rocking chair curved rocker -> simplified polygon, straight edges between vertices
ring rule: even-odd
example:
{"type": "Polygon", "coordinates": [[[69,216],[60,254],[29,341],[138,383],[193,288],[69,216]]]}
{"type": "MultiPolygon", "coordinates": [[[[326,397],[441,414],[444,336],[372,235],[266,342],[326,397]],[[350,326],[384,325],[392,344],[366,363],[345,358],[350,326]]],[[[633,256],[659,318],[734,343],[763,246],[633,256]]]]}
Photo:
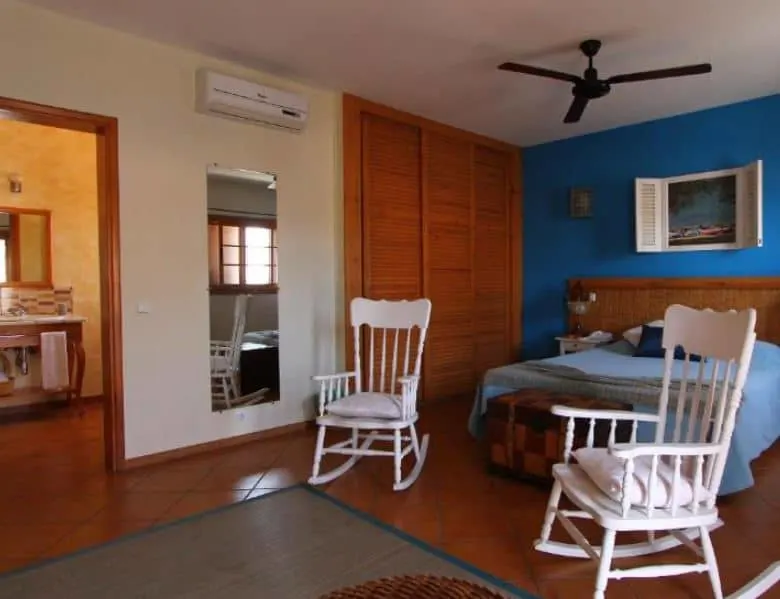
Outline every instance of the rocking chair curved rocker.
{"type": "Polygon", "coordinates": [[[318,432],[312,475],[308,482],[313,485],[325,484],[344,474],[364,456],[392,456],[394,460],[394,491],[401,491],[409,488],[419,477],[427,455],[429,435],[424,435],[420,443],[416,429],[417,415],[417,399],[423,350],[431,311],[431,303],[428,299],[393,301],[354,298],[350,304],[351,319],[354,335],[354,371],[313,377],[320,386],[317,424],[318,432]],[[345,463],[325,473],[320,473],[321,461],[326,453],[350,456],[345,463]],[[351,430],[351,438],[325,447],[326,432],[329,427],[351,430]],[[414,454],[415,464],[407,476],[402,479],[402,461],[409,454],[414,454]],[[393,450],[371,449],[375,441],[392,442],[393,450]],[[361,342],[368,353],[368,360],[361,371],[361,342]],[[368,330],[367,338],[361,341],[360,330],[365,325],[368,330]]]}
{"type": "MultiPolygon", "coordinates": [[[[674,305],[666,310],[662,344],[665,351],[665,365],[658,414],[587,410],[554,405],[551,412],[566,419],[564,462],[553,467],[554,483],[539,539],[534,544],[536,550],[562,556],[593,559],[599,564],[593,598],[604,599],[609,579],[657,577],[707,571],[716,599],[723,599],[719,572],[710,532],[722,525],[715,505],[756,337],[755,332],[756,313],[753,309],[720,313],[674,305]],[[701,560],[694,563],[651,565],[622,569],[611,569],[612,558],[642,556],[664,551],[680,545],[688,546],[701,560]],[[605,530],[601,546],[592,546],[572,520],[589,518],[605,530]],[[593,448],[595,423],[600,419],[611,423],[608,448],[593,448]],[[586,447],[573,451],[575,419],[590,421],[586,447]],[[645,542],[616,546],[616,532],[643,531],[648,534],[645,542]],[[655,443],[636,443],[638,422],[655,423],[655,443]],[[632,422],[631,443],[615,444],[616,423],[622,420],[632,422]],[[551,528],[557,519],[576,543],[550,541],[551,528]],[[682,377],[673,384],[672,375],[678,349],[683,348],[682,377]],[[562,494],[580,509],[571,510],[558,507],[562,494]],[[656,538],[656,532],[669,531],[664,537],[656,538]],[[672,416],[667,423],[667,407],[672,416]]],[[[775,563],[728,599],[751,599],[761,595],[780,579],[780,562],[775,563]]]]}

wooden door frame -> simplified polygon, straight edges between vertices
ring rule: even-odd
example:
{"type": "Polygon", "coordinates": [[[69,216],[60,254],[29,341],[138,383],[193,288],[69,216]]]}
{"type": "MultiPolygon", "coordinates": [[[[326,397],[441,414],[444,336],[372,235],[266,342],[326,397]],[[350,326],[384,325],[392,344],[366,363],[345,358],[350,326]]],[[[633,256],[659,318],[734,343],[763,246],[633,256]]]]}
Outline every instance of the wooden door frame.
{"type": "Polygon", "coordinates": [[[123,375],[122,360],[122,320],[121,297],[119,210],[118,153],[118,123],[117,118],[66,109],[0,96],[0,119],[12,120],[95,134],[97,144],[98,236],[101,300],[101,340],[102,350],[105,463],[107,470],[114,472],[125,468],[123,375]]]}
{"type": "Polygon", "coordinates": [[[522,338],[522,300],[523,262],[521,238],[523,197],[521,180],[522,176],[521,150],[510,144],[447,125],[366,100],[350,94],[343,94],[342,101],[343,235],[344,267],[345,361],[347,370],[352,370],[354,363],[354,343],[350,322],[349,306],[352,299],[364,295],[363,268],[362,175],[362,118],[365,113],[419,127],[423,136],[427,133],[437,133],[504,152],[510,155],[509,179],[507,183],[512,200],[509,217],[510,225],[509,289],[510,293],[509,303],[512,308],[509,317],[511,354],[519,361],[522,338]]]}

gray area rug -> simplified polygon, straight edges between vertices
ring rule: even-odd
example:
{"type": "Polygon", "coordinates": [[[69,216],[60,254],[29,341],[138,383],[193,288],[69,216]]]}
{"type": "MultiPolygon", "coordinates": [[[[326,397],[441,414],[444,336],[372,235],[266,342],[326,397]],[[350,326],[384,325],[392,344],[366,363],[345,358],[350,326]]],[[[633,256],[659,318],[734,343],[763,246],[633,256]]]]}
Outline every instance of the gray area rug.
{"type": "Polygon", "coordinates": [[[315,599],[325,593],[347,586],[386,576],[423,573],[467,579],[502,592],[508,597],[534,598],[531,594],[515,588],[348,507],[307,486],[301,485],[124,538],[117,541],[0,577],[0,599],[106,599],[154,598],[315,599]]]}

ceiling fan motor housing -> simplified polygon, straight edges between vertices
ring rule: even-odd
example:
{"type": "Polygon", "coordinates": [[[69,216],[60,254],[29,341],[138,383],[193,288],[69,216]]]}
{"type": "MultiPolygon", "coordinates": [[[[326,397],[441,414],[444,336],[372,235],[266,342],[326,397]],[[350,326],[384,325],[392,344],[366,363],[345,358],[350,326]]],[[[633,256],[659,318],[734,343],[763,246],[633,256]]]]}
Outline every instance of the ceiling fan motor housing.
{"type": "Polygon", "coordinates": [[[589,99],[594,99],[602,97],[608,94],[611,90],[611,86],[604,81],[596,80],[588,80],[586,79],[579,83],[575,84],[571,91],[574,96],[581,96],[589,99]]]}

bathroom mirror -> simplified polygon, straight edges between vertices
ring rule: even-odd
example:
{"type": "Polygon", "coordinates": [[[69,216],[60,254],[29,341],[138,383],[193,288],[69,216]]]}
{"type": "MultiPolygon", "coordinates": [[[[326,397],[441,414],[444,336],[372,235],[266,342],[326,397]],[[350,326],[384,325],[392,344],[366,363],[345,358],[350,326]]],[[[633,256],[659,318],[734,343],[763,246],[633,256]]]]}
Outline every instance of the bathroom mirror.
{"type": "Polygon", "coordinates": [[[278,287],[278,249],[276,176],[269,173],[211,165],[207,170],[208,267],[210,314],[210,373],[212,410],[220,411],[279,399],[279,339],[277,297],[278,287]]]}
{"type": "Polygon", "coordinates": [[[51,211],[0,207],[0,286],[52,286],[51,250],[51,211]]]}

